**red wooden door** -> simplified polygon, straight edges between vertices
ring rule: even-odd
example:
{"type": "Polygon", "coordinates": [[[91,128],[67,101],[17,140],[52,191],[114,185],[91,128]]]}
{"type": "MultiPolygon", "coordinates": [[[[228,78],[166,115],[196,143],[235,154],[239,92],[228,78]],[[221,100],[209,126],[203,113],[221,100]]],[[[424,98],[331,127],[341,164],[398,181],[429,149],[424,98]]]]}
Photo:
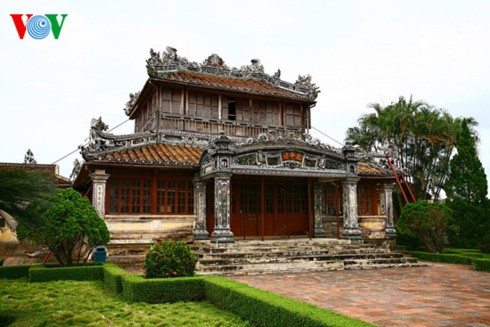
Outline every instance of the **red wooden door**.
{"type": "Polygon", "coordinates": [[[259,236],[260,229],[260,219],[262,210],[261,201],[261,184],[256,182],[241,182],[233,184],[233,197],[232,206],[235,206],[232,209],[231,228],[235,236],[259,236]]]}

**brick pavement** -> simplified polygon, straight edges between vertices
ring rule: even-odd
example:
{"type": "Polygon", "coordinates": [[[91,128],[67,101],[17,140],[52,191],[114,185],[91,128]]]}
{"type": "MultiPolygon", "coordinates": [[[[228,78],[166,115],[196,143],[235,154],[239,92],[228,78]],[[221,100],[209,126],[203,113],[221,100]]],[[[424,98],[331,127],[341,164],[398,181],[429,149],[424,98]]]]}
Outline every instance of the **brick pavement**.
{"type": "Polygon", "coordinates": [[[435,264],[431,267],[321,272],[310,273],[240,276],[231,276],[227,278],[265,290],[303,301],[382,326],[464,326],[479,327],[490,326],[490,273],[474,271],[468,265],[435,264]]]}

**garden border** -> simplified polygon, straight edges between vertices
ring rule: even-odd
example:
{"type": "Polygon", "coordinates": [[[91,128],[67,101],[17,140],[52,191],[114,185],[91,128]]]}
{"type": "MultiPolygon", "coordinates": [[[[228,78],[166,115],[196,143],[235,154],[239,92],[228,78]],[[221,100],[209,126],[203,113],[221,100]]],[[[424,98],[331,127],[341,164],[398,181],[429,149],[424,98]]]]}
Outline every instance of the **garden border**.
{"type": "Polygon", "coordinates": [[[157,303],[187,301],[199,301],[206,300],[217,307],[235,314],[257,326],[330,326],[334,327],[351,326],[375,326],[369,323],[309,304],[248,286],[219,276],[205,276],[147,279],[142,276],[131,274],[118,266],[110,263],[105,263],[98,265],[70,267],[36,266],[16,266],[0,267],[0,278],[17,279],[26,278],[33,282],[42,282],[60,280],[101,280],[106,290],[121,297],[128,302],[140,302],[157,303]]]}

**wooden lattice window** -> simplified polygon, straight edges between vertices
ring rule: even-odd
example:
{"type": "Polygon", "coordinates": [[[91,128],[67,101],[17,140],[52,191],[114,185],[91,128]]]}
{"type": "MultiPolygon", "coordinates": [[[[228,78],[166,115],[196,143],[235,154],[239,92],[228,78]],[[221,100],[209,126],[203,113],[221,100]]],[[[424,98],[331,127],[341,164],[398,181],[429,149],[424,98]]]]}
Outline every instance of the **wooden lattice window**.
{"type": "Polygon", "coordinates": [[[152,189],[151,185],[152,181],[147,179],[113,179],[109,180],[110,196],[109,212],[112,214],[144,214],[151,213],[152,194],[151,189],[152,189]]]}
{"type": "Polygon", "coordinates": [[[372,215],[373,213],[373,195],[376,195],[373,192],[372,188],[368,186],[359,186],[359,184],[357,189],[358,207],[358,215],[372,215]]]}
{"type": "Polygon", "coordinates": [[[136,178],[132,179],[125,179],[111,178],[108,183],[109,193],[109,214],[147,214],[176,215],[181,214],[188,215],[193,214],[194,202],[194,191],[192,182],[188,179],[140,179],[136,178]]]}
{"type": "Polygon", "coordinates": [[[185,180],[180,180],[166,179],[166,180],[157,180],[157,214],[193,214],[193,199],[194,195],[192,182],[185,180]]]}
{"type": "Polygon", "coordinates": [[[332,184],[325,184],[323,191],[323,213],[330,216],[334,216],[342,212],[342,190],[340,186],[338,187],[332,184]]]}

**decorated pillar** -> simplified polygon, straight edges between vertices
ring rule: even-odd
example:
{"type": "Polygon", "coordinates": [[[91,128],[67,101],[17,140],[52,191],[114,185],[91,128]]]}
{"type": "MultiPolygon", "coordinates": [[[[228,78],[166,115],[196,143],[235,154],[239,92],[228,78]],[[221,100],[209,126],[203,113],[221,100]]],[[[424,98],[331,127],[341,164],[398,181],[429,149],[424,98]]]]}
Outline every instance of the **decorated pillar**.
{"type": "Polygon", "coordinates": [[[194,207],[196,218],[194,225],[194,240],[204,240],[208,239],[209,234],[206,228],[206,182],[199,179],[198,177],[193,180],[194,184],[194,207]]]}
{"type": "Polygon", "coordinates": [[[385,211],[384,209],[384,214],[386,218],[385,232],[386,238],[396,238],[396,230],[394,225],[393,196],[394,183],[386,183],[382,184],[382,188],[383,192],[382,197],[384,201],[385,211]]]}
{"type": "Polygon", "coordinates": [[[230,181],[231,173],[217,173],[215,177],[215,226],[212,235],[212,242],[217,243],[234,243],[233,234],[230,228],[230,181]]]}
{"type": "Polygon", "coordinates": [[[327,236],[324,228],[322,214],[323,210],[323,183],[315,183],[314,190],[314,237],[318,238],[327,236]]]}
{"type": "Polygon", "coordinates": [[[357,194],[357,182],[361,179],[358,177],[347,177],[343,182],[343,231],[342,236],[346,238],[355,239],[361,238],[361,232],[359,228],[358,219],[357,194]]]}
{"type": "Polygon", "coordinates": [[[108,179],[110,175],[105,173],[105,169],[96,169],[94,173],[90,174],[91,179],[93,184],[92,187],[92,204],[99,215],[103,220],[105,217],[105,210],[106,188],[106,184],[108,179]]]}

